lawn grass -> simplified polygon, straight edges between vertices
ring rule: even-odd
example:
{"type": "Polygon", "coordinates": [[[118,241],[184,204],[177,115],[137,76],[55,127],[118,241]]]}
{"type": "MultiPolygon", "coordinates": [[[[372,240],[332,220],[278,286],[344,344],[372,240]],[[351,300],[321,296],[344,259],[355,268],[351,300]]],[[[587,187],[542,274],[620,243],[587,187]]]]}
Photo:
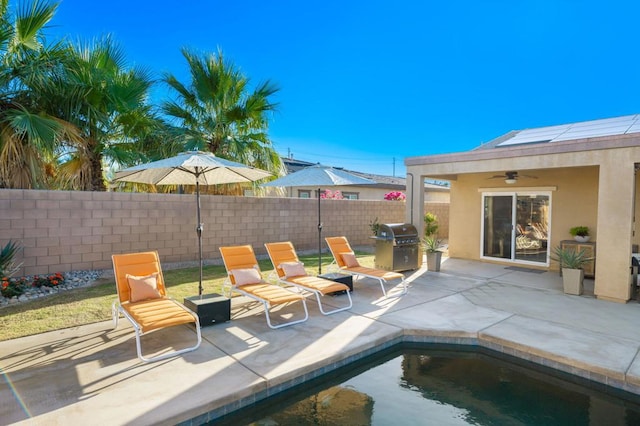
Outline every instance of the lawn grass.
{"type": "MultiPolygon", "coordinates": [[[[0,341],[71,327],[103,321],[111,319],[111,305],[117,297],[115,283],[112,279],[99,282],[91,286],[83,287],[0,309],[0,341]]],[[[195,267],[163,271],[169,296],[181,302],[186,297],[198,294],[199,269],[195,267]]],[[[203,271],[203,285],[204,293],[220,293],[226,273],[224,266],[204,266],[203,271]]],[[[317,274],[318,262],[317,255],[299,256],[309,274],[317,274]]],[[[273,269],[270,260],[259,260],[262,275],[267,278],[273,269]]],[[[372,266],[374,257],[370,254],[359,254],[358,258],[363,265],[372,266]]],[[[324,255],[323,260],[323,271],[327,270],[332,257],[324,255]]]]}

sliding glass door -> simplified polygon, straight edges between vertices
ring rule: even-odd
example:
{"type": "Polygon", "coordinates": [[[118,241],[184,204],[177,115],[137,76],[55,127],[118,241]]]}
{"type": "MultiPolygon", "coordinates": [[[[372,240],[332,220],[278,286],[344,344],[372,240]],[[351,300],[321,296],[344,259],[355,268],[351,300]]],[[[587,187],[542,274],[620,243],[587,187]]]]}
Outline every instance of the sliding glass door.
{"type": "Polygon", "coordinates": [[[513,199],[512,195],[497,195],[493,196],[484,196],[484,227],[483,250],[483,256],[488,257],[511,259],[513,254],[512,245],[512,237],[513,199]]]}
{"type": "Polygon", "coordinates": [[[548,232],[550,225],[550,194],[526,192],[520,193],[515,192],[511,193],[483,193],[482,257],[510,260],[520,263],[535,263],[548,264],[548,232]]]}

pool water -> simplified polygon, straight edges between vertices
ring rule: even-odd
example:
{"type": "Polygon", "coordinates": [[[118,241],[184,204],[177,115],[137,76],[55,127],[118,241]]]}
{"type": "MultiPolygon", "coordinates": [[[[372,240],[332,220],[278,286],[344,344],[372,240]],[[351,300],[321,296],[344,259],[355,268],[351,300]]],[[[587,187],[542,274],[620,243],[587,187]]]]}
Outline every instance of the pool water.
{"type": "Polygon", "coordinates": [[[580,379],[567,380],[555,372],[513,359],[486,353],[425,348],[416,349],[406,348],[384,354],[331,375],[319,382],[311,383],[242,410],[240,415],[220,420],[225,424],[281,425],[640,425],[640,397],[618,391],[604,392],[605,388],[580,379]]]}

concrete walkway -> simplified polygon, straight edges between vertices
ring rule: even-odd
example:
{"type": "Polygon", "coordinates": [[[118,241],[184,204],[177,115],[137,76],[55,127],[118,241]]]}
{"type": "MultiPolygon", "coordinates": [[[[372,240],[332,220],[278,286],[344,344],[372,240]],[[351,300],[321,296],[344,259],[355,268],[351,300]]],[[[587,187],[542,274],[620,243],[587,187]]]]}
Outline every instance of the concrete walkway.
{"type": "MultiPolygon", "coordinates": [[[[136,357],[133,330],[124,320],[116,331],[108,321],[0,343],[0,367],[3,373],[0,385],[0,424],[200,424],[296,384],[403,341],[455,343],[485,347],[640,394],[640,332],[640,305],[634,302],[625,305],[597,300],[588,295],[579,297],[562,294],[561,278],[554,272],[541,273],[470,261],[446,259],[439,274],[423,270],[407,273],[411,282],[408,294],[402,297],[383,299],[378,283],[362,280],[355,285],[353,310],[323,317],[313,301],[309,299],[310,319],[305,323],[277,330],[267,328],[261,307],[238,297],[232,300],[232,322],[203,328],[203,344],[198,350],[181,357],[150,364],[141,364],[136,357]]],[[[195,338],[192,329],[180,327],[148,334],[143,341],[148,353],[168,347],[185,347],[195,338]]],[[[298,304],[282,308],[279,315],[300,315],[298,304]]],[[[344,303],[344,295],[329,299],[330,304],[344,303]]]]}

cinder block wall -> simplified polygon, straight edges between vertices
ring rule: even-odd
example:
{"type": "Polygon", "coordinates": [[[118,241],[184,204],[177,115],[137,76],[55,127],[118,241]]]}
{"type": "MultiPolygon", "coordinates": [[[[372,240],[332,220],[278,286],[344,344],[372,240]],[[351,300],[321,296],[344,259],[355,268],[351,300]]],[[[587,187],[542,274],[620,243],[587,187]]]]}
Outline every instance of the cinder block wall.
{"type": "Polygon", "coordinates": [[[449,203],[441,203],[431,202],[429,203],[425,203],[424,211],[426,215],[426,213],[430,212],[436,215],[438,224],[438,238],[444,239],[448,239],[449,229],[449,203]]]}
{"type": "MultiPolygon", "coordinates": [[[[198,253],[196,230],[196,208],[194,195],[59,191],[18,190],[0,189],[0,247],[10,239],[20,242],[24,248],[18,260],[25,263],[19,274],[28,275],[91,269],[111,269],[111,254],[157,249],[163,262],[196,261],[198,253]]],[[[202,222],[204,223],[203,248],[205,259],[219,259],[218,247],[224,245],[251,244],[258,254],[265,254],[263,243],[291,240],[299,251],[318,249],[318,205],[315,199],[240,197],[202,195],[201,200],[202,222]]],[[[323,236],[346,235],[353,246],[374,246],[369,225],[377,216],[379,223],[395,223],[404,221],[405,202],[334,200],[321,200],[323,236]]],[[[327,247],[323,240],[323,251],[327,247]]]]}

